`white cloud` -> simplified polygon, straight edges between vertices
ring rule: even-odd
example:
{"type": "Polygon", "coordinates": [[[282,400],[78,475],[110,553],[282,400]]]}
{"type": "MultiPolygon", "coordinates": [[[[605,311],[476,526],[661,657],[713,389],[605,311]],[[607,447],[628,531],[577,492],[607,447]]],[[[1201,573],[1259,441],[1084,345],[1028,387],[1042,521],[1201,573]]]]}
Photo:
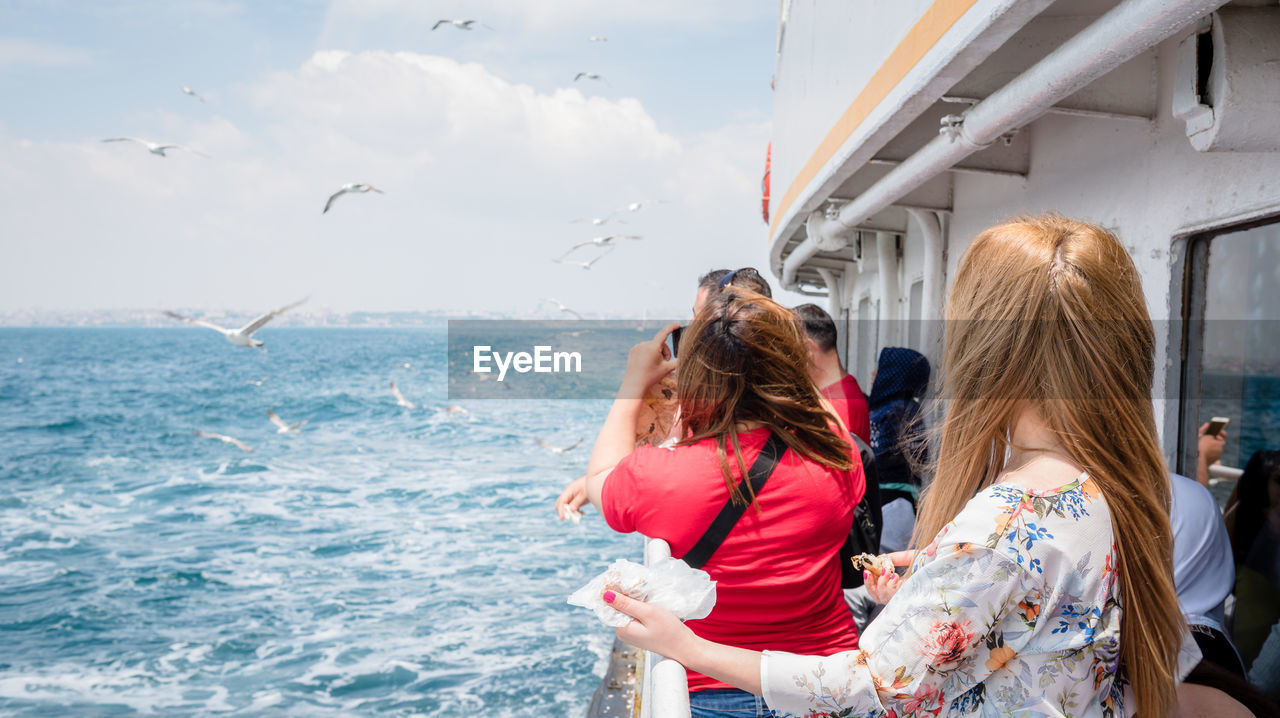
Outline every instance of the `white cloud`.
{"type": "Polygon", "coordinates": [[[0,72],[27,67],[64,67],[85,64],[92,56],[86,49],[16,37],[0,37],[0,72]]]}
{"type": "Polygon", "coordinates": [[[15,260],[0,267],[0,309],[156,306],[260,307],[311,292],[317,304],[343,309],[529,309],[539,296],[554,296],[588,311],[681,311],[689,304],[695,275],[714,266],[761,265],[766,249],[757,196],[768,127],[744,124],[680,139],[661,130],[638,100],[588,97],[573,87],[544,92],[506,81],[479,65],[412,53],[323,51],[297,68],[227,92],[244,110],[238,122],[221,117],[198,123],[173,115],[154,115],[155,139],[189,144],[213,155],[208,160],[175,151],[162,160],[131,144],[29,142],[0,134],[0,214],[16,219],[9,239],[15,260]],[[592,236],[593,229],[567,220],[606,212],[633,200],[662,198],[671,202],[627,217],[626,231],[645,234],[646,240],[621,247],[589,272],[549,262],[569,245],[592,236]],[[344,197],[327,216],[319,213],[327,194],[346,182],[372,182],[387,194],[344,197]]]}

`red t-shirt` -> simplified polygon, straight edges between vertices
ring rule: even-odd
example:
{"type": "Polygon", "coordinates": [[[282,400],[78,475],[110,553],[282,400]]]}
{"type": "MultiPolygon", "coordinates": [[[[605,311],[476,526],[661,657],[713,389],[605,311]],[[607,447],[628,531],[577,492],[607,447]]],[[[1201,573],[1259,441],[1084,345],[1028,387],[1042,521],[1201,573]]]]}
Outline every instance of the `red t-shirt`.
{"type": "MultiPolygon", "coordinates": [[[[855,452],[854,469],[845,472],[830,469],[787,450],[758,496],[759,513],[750,506],[703,568],[717,584],[717,603],[708,618],[686,622],[695,634],[716,642],[754,650],[777,650],[810,655],[828,655],[857,648],[857,632],[840,587],[839,550],[851,528],[853,508],[865,492],[864,474],[855,452]]],[[[681,557],[692,548],[730,497],[712,438],[693,445],[668,449],[646,446],[637,449],[612,470],[602,488],[603,514],[610,528],[623,533],[637,532],[669,542],[673,556],[681,557]]],[[[768,438],[769,429],[761,428],[738,434],[745,464],[750,467],[768,438]]],[[[689,670],[689,686],[692,691],[733,687],[689,670]]],[[[730,446],[730,462],[735,483],[741,480],[730,446]]]]}
{"type": "Polygon", "coordinates": [[[833,383],[822,389],[822,393],[832,404],[850,431],[870,445],[870,426],[867,400],[855,378],[847,373],[840,381],[833,383]]]}

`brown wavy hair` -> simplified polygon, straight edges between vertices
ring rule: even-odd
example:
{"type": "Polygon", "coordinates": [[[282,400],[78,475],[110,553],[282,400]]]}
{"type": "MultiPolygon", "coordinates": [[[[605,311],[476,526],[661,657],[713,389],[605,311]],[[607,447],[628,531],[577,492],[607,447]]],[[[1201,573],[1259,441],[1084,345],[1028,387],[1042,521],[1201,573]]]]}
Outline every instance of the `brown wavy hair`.
{"type": "Polygon", "coordinates": [[[1166,716],[1175,698],[1175,664],[1184,628],[1173,581],[1169,474],[1158,443],[1151,394],[1154,372],[1155,337],[1136,268],[1118,239],[1103,228],[1053,215],[1019,218],[984,231],[972,242],[961,261],[946,308],[947,323],[940,392],[947,413],[941,427],[934,481],[923,496],[912,545],[923,546],[955,517],[974,494],[995,482],[1004,469],[1016,417],[1023,407],[1034,408],[1073,460],[1087,471],[1101,491],[1110,512],[1117,551],[1121,606],[1121,668],[1133,689],[1139,712],[1145,716],[1166,716]]]}
{"type": "Polygon", "coordinates": [[[837,418],[823,408],[822,398],[807,371],[808,360],[800,321],[790,310],[760,294],[740,287],[728,287],[716,293],[682,334],[676,388],[685,435],[680,444],[686,445],[714,437],[724,479],[734,503],[754,502],[755,496],[744,496],[738,489],[738,481],[747,473],[738,438],[738,424],[759,423],[769,427],[794,452],[820,464],[840,471],[853,469],[851,444],[830,427],[837,418]],[[731,444],[738,473],[735,478],[727,452],[731,444]]]}

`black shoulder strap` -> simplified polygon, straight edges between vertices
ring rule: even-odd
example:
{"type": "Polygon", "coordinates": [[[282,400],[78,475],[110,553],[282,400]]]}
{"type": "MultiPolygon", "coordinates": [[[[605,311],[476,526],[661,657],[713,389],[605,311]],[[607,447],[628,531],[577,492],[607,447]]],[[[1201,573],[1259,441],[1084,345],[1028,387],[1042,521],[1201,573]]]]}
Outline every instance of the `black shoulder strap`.
{"type": "MultiPolygon", "coordinates": [[[[681,559],[697,570],[704,566],[728,535],[737,522],[745,512],[749,504],[736,505],[731,496],[695,545],[681,559]]],[[[787,448],[785,443],[776,433],[771,434],[748,472],[748,476],[743,478],[738,487],[740,493],[744,496],[758,496],[761,490],[787,448]],[[752,491],[748,493],[748,480],[752,491]]]]}
{"type": "Polygon", "coordinates": [[[874,452],[861,438],[856,435],[851,434],[854,444],[860,455],[863,467],[866,486],[865,496],[877,517],[881,514],[880,509],[882,505],[881,493],[876,460],[874,452]]]}

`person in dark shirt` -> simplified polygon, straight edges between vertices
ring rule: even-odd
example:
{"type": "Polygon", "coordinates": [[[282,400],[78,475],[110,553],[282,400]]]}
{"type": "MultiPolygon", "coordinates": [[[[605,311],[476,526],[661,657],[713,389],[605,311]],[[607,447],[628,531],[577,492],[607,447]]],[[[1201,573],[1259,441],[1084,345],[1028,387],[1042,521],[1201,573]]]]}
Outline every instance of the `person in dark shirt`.
{"type": "Polygon", "coordinates": [[[916,467],[926,459],[923,453],[923,426],[920,405],[929,384],[930,368],[927,358],[912,349],[900,347],[886,347],[881,351],[868,403],[871,423],[871,447],[875,453],[884,521],[881,551],[892,551],[906,548],[914,526],[915,508],[917,504],[922,481],[916,467]]]}

